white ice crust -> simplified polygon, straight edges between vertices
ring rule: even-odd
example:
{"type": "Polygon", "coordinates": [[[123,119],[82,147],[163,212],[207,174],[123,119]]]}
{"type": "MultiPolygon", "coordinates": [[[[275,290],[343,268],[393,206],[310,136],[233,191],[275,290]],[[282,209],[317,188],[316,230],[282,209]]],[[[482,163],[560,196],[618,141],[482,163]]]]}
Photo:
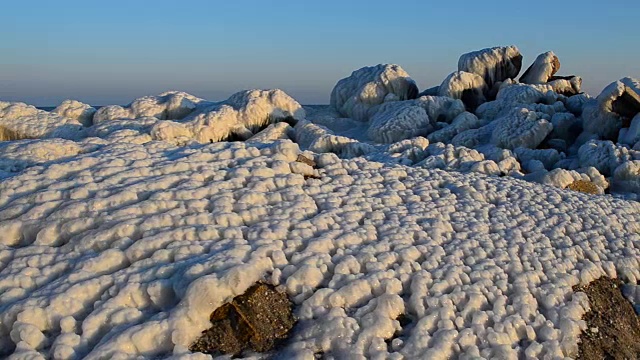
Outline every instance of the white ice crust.
{"type": "Polygon", "coordinates": [[[117,105],[111,105],[100,108],[94,116],[93,121],[97,124],[105,121],[121,119],[135,119],[143,117],[154,117],[163,120],[179,120],[190,114],[203,99],[198,98],[190,94],[178,91],[168,91],[156,96],[146,96],[135,100],[130,104],[124,107],[117,105]]]}
{"type": "Polygon", "coordinates": [[[355,71],[348,77],[340,80],[331,91],[330,103],[341,115],[361,121],[368,121],[375,111],[378,105],[388,101],[409,100],[417,97],[418,89],[415,83],[410,77],[399,65],[391,64],[382,64],[374,66],[365,67],[355,71]]]}
{"type": "Polygon", "coordinates": [[[18,102],[4,102],[0,101],[0,141],[42,138],[60,138],[74,140],[79,140],[86,136],[86,130],[81,123],[74,119],[65,117],[56,113],[52,113],[38,109],[33,106],[18,102]]]}
{"type": "Polygon", "coordinates": [[[82,124],[86,127],[93,125],[93,117],[96,111],[96,109],[89,105],[75,100],[64,100],[59,106],[55,108],[52,112],[60,115],[66,118],[76,120],[82,124]]]}
{"type": "Polygon", "coordinates": [[[549,78],[555,74],[560,69],[560,63],[557,57],[553,51],[548,51],[538,56],[533,63],[520,78],[520,82],[528,84],[543,84],[548,82],[549,78]]]}
{"type": "Polygon", "coordinates": [[[495,84],[510,79],[515,79],[520,71],[522,63],[522,56],[516,46],[508,46],[506,47],[496,47],[484,49],[464,54],[459,58],[458,65],[458,71],[462,71],[476,74],[482,76],[489,89],[495,84]]]}
{"type": "Polygon", "coordinates": [[[468,109],[473,110],[486,101],[485,95],[489,89],[483,77],[477,74],[462,71],[458,71],[449,75],[440,86],[438,92],[438,96],[445,96],[463,100],[468,109]]]}
{"type": "MultiPolygon", "coordinates": [[[[107,142],[86,153],[73,156],[62,163],[42,163],[0,182],[0,310],[0,355],[16,358],[189,358],[188,345],[209,325],[209,313],[260,279],[280,286],[293,299],[299,323],[279,354],[287,358],[300,358],[322,353],[341,358],[452,358],[565,357],[577,355],[577,335],[586,327],[582,317],[589,308],[586,296],[571,287],[607,274],[634,283],[640,278],[639,204],[604,196],[590,196],[512,179],[380,163],[358,158],[342,161],[334,154],[315,155],[319,179],[306,179],[295,165],[299,147],[286,139],[267,144],[234,142],[178,147],[157,141],[139,145],[107,142]],[[409,324],[399,323],[401,313],[409,319],[409,324]]],[[[440,144],[427,151],[428,158],[456,159],[459,164],[474,162],[487,173],[493,168],[477,151],[440,144]]],[[[557,171],[551,182],[565,183],[575,176],[557,171]]]]}

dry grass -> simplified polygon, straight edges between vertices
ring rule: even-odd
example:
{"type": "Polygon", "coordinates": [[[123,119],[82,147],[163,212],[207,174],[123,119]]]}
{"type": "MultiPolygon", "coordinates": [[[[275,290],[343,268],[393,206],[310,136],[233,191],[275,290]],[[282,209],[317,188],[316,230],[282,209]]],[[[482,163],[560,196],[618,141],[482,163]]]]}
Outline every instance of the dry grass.
{"type": "Polygon", "coordinates": [[[570,184],[567,188],[568,189],[575,191],[577,191],[589,194],[599,194],[600,192],[599,187],[590,181],[578,180],[570,184]]]}

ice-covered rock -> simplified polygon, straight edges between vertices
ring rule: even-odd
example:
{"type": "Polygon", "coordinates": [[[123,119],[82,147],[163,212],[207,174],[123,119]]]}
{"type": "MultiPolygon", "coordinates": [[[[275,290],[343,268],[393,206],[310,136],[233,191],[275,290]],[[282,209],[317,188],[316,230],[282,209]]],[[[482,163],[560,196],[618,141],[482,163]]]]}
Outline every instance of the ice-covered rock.
{"type": "Polygon", "coordinates": [[[423,96],[413,101],[417,105],[425,109],[430,120],[434,122],[439,122],[450,123],[459,115],[466,111],[464,104],[461,100],[448,97],[438,96],[423,96]]]}
{"type": "Polygon", "coordinates": [[[494,121],[486,125],[476,129],[472,129],[464,131],[458,134],[451,140],[451,144],[458,146],[462,146],[470,148],[476,148],[476,147],[490,143],[493,131],[498,123],[494,121]]]}
{"type": "Polygon", "coordinates": [[[89,105],[75,100],[64,100],[59,106],[55,108],[52,112],[60,115],[66,118],[72,119],[78,121],[86,127],[90,127],[93,123],[93,117],[96,111],[96,109],[89,105]]]}
{"type": "Polygon", "coordinates": [[[639,81],[631,78],[624,78],[607,86],[597,98],[584,106],[583,111],[583,125],[585,130],[592,133],[597,134],[605,139],[613,140],[617,138],[620,129],[636,115],[640,112],[640,85],[639,81]]]}
{"type": "Polygon", "coordinates": [[[409,104],[402,104],[405,102],[395,102],[384,105],[391,105],[380,109],[370,120],[370,126],[367,132],[368,137],[372,140],[378,143],[393,143],[401,140],[419,136],[427,135],[433,128],[429,118],[425,109],[417,105],[409,104]]]}
{"type": "Polygon", "coordinates": [[[561,139],[567,142],[572,143],[578,136],[581,132],[581,128],[577,119],[572,113],[564,112],[559,112],[552,115],[550,121],[553,126],[553,130],[550,136],[555,139],[561,139]]]}
{"type": "Polygon", "coordinates": [[[435,129],[436,121],[445,124],[450,123],[459,115],[465,111],[464,105],[461,100],[442,96],[424,96],[414,100],[389,102],[382,104],[377,108],[377,112],[372,116],[367,134],[370,139],[379,143],[391,143],[412,137],[419,136],[425,136],[435,129]]]}
{"type": "Polygon", "coordinates": [[[629,127],[620,129],[618,137],[618,143],[632,145],[636,144],[640,139],[640,112],[632,120],[629,127]]]}
{"type": "Polygon", "coordinates": [[[517,157],[519,161],[523,164],[531,160],[535,160],[540,161],[543,165],[545,169],[549,170],[553,169],[554,164],[555,164],[566,156],[553,149],[531,149],[519,147],[514,149],[514,153],[517,157]]]}
{"type": "Polygon", "coordinates": [[[575,115],[578,116],[582,115],[583,108],[588,101],[592,100],[592,97],[587,94],[582,93],[584,94],[580,94],[566,98],[564,101],[566,108],[575,115]]]}
{"type": "Polygon", "coordinates": [[[468,130],[477,128],[485,124],[473,114],[469,112],[463,112],[454,118],[451,124],[439,130],[433,132],[428,135],[427,138],[431,142],[439,142],[448,143],[458,134],[468,130]]]}
{"type": "Polygon", "coordinates": [[[640,193],[640,160],[634,160],[630,161],[626,161],[617,167],[613,173],[611,184],[611,190],[615,192],[624,193],[640,193]]]}
{"type": "Polygon", "coordinates": [[[365,67],[355,71],[348,77],[340,80],[333,89],[331,94],[330,103],[341,115],[362,121],[367,121],[376,111],[376,106],[388,101],[408,100],[416,98],[418,94],[417,86],[407,73],[398,65],[390,64],[381,64],[376,66],[365,67]]]}
{"type": "Polygon", "coordinates": [[[494,161],[486,160],[482,154],[475,150],[464,147],[457,147],[451,144],[436,143],[430,145],[427,149],[427,157],[422,161],[416,164],[416,166],[427,168],[435,169],[452,170],[466,172],[477,172],[489,175],[499,175],[501,171],[498,165],[494,161]]]}
{"type": "Polygon", "coordinates": [[[52,113],[38,109],[33,106],[18,102],[0,102],[0,141],[13,140],[43,138],[60,138],[72,140],[78,140],[86,136],[86,131],[83,125],[77,120],[65,117],[56,113],[52,113]]]}
{"type": "Polygon", "coordinates": [[[440,86],[438,92],[438,96],[445,96],[462,100],[468,110],[473,112],[480,105],[486,101],[486,97],[485,95],[489,89],[482,76],[472,73],[462,71],[458,71],[449,75],[440,86]]]}
{"type": "Polygon", "coordinates": [[[278,123],[272,124],[247,140],[247,142],[260,142],[264,143],[273,141],[278,140],[290,139],[293,134],[293,129],[288,123],[284,122],[280,122],[278,123]]]}
{"type": "Polygon", "coordinates": [[[563,189],[578,180],[587,181],[589,180],[588,176],[580,174],[576,171],[563,169],[556,169],[549,171],[542,169],[542,170],[531,173],[524,176],[525,180],[538,183],[556,187],[563,189]]]}
{"type": "Polygon", "coordinates": [[[204,143],[235,139],[246,140],[271,124],[283,121],[294,122],[305,118],[305,111],[299,103],[280,89],[273,90],[250,90],[238,92],[225,101],[201,108],[179,121],[162,121],[155,125],[151,131],[153,137],[158,140],[170,141],[174,139],[182,138],[193,139],[198,142],[204,143]]]}
{"type": "Polygon", "coordinates": [[[506,47],[497,47],[489,48],[464,54],[459,58],[458,65],[458,71],[464,71],[480,75],[485,81],[488,87],[492,88],[495,83],[510,79],[515,79],[521,70],[522,64],[522,56],[516,46],[508,46],[506,47]]]}
{"type": "Polygon", "coordinates": [[[360,142],[354,139],[336,135],[326,127],[312,123],[303,119],[294,126],[295,140],[303,150],[304,149],[320,153],[333,153],[348,158],[365,155],[376,151],[376,148],[372,145],[360,142]]]}
{"type": "Polygon", "coordinates": [[[551,77],[557,73],[561,65],[559,59],[552,50],[538,56],[533,63],[523,74],[520,78],[520,83],[533,84],[540,84],[547,83],[551,77]]]}
{"type": "Polygon", "coordinates": [[[535,149],[549,134],[553,129],[553,125],[546,119],[547,115],[525,109],[515,109],[507,115],[495,121],[495,127],[491,135],[491,142],[495,145],[507,149],[513,149],[520,147],[535,149]]]}
{"type": "Polygon", "coordinates": [[[111,105],[100,108],[95,114],[92,121],[97,124],[106,121],[118,119],[135,119],[143,117],[154,117],[163,120],[179,120],[187,116],[196,108],[199,103],[204,102],[204,100],[184,92],[174,91],[168,91],[156,96],[146,96],[135,100],[127,106],[111,105]]]}
{"type": "Polygon", "coordinates": [[[621,164],[634,158],[627,147],[618,146],[610,141],[590,140],[580,147],[578,151],[578,155],[580,167],[594,167],[601,173],[607,176],[613,175],[614,170],[621,164]]]}

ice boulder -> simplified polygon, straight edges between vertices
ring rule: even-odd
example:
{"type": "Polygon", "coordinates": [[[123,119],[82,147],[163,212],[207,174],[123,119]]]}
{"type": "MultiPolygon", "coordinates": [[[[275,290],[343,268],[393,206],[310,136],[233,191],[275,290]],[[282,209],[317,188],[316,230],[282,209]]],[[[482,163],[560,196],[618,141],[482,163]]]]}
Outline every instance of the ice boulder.
{"type": "Polygon", "coordinates": [[[438,142],[449,143],[457,135],[465,131],[477,128],[485,124],[473,114],[469,112],[463,112],[456,117],[449,126],[447,126],[428,135],[427,138],[430,142],[438,142]]]}
{"type": "Polygon", "coordinates": [[[424,108],[412,102],[402,102],[385,103],[371,119],[369,128],[367,134],[370,139],[378,143],[393,143],[398,141],[428,134],[433,128],[428,115],[424,108]]]}
{"type": "Polygon", "coordinates": [[[586,131],[596,134],[606,139],[613,140],[617,138],[620,129],[629,125],[630,121],[636,114],[640,113],[640,81],[630,78],[624,78],[607,86],[597,98],[584,106],[583,111],[583,124],[586,131]]]}
{"type": "Polygon", "coordinates": [[[294,127],[294,134],[295,140],[302,149],[320,153],[333,153],[346,158],[356,157],[371,153],[376,151],[375,146],[360,142],[354,139],[336,135],[330,130],[324,126],[318,125],[306,120],[301,120],[294,127]]]}
{"type": "Polygon", "coordinates": [[[489,90],[484,78],[477,74],[462,71],[458,71],[449,75],[440,86],[438,92],[438,96],[444,96],[462,100],[468,111],[474,111],[480,105],[486,101],[485,95],[489,90]]]}
{"type": "Polygon", "coordinates": [[[506,47],[497,47],[489,48],[464,54],[459,58],[458,65],[458,70],[477,74],[484,78],[485,82],[490,89],[498,82],[516,78],[520,71],[522,66],[522,55],[516,46],[508,46],[506,47]]]}
{"type": "Polygon", "coordinates": [[[541,162],[545,169],[549,170],[553,168],[554,164],[561,160],[565,158],[565,155],[561,153],[554,149],[531,149],[519,147],[514,150],[514,152],[518,159],[523,164],[532,160],[536,160],[541,162]]]}
{"type": "Polygon", "coordinates": [[[535,148],[549,135],[553,129],[552,124],[546,119],[547,115],[521,108],[516,108],[505,116],[497,120],[495,120],[496,124],[491,136],[491,142],[495,145],[507,149],[515,149],[516,147],[535,148]]]}
{"type": "Polygon", "coordinates": [[[96,111],[96,109],[89,105],[75,100],[65,100],[57,107],[51,112],[57,114],[58,114],[66,118],[76,120],[82,124],[86,127],[93,125],[93,117],[96,111]]]}
{"type": "Polygon", "coordinates": [[[612,175],[614,171],[618,166],[626,161],[634,159],[628,148],[617,146],[611,141],[590,140],[580,147],[578,151],[579,167],[594,167],[602,174],[608,176],[612,175]]]}
{"type": "Polygon", "coordinates": [[[620,193],[640,193],[640,161],[636,160],[634,161],[627,161],[617,167],[614,171],[611,186],[612,191],[620,193]]]}
{"type": "Polygon", "coordinates": [[[227,140],[246,140],[267,127],[271,124],[283,121],[294,123],[305,118],[305,112],[301,105],[283,91],[275,88],[275,90],[250,90],[238,92],[223,102],[209,105],[198,110],[179,121],[164,121],[153,126],[152,135],[155,139],[168,141],[172,139],[183,138],[191,138],[200,143],[206,143],[227,140]]]}
{"type": "Polygon", "coordinates": [[[640,139],[640,113],[638,113],[632,120],[630,124],[629,128],[621,128],[618,138],[618,143],[632,145],[636,144],[640,139]]]}
{"type": "Polygon", "coordinates": [[[391,64],[381,64],[375,66],[365,67],[355,71],[348,77],[340,80],[333,88],[330,99],[330,104],[343,116],[366,122],[375,112],[378,105],[388,101],[408,100],[417,98],[418,90],[416,83],[410,77],[399,65],[391,64]]]}
{"type": "Polygon", "coordinates": [[[76,120],[62,116],[56,113],[52,113],[38,109],[33,106],[18,102],[0,102],[0,141],[41,138],[61,138],[71,140],[78,140],[86,136],[86,131],[83,125],[76,120]]]}
{"type": "Polygon", "coordinates": [[[293,128],[289,124],[285,122],[281,122],[272,124],[246,141],[249,142],[254,142],[265,143],[283,139],[289,139],[293,132],[293,128]]]}
{"type": "Polygon", "coordinates": [[[97,124],[105,121],[119,119],[135,119],[145,117],[154,117],[163,120],[180,120],[188,115],[204,100],[183,92],[175,91],[168,91],[156,96],[146,96],[135,100],[130,104],[126,106],[112,105],[100,108],[95,114],[92,121],[97,124]]]}
{"type": "Polygon", "coordinates": [[[560,62],[557,56],[552,51],[548,51],[538,56],[533,63],[524,73],[520,78],[520,83],[533,84],[540,84],[547,83],[552,76],[560,69],[560,62]]]}

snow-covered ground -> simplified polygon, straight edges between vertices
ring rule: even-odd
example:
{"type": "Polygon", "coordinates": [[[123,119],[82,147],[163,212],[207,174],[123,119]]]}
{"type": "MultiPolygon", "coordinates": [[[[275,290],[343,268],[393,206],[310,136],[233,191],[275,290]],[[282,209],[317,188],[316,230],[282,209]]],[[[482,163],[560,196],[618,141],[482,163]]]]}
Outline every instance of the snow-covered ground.
{"type": "Polygon", "coordinates": [[[576,355],[583,314],[590,308],[585,294],[571,289],[604,275],[624,279],[627,298],[640,304],[640,204],[634,201],[640,192],[640,94],[637,80],[626,78],[611,84],[595,99],[580,93],[579,77],[556,78],[559,61],[553,52],[541,54],[518,83],[523,58],[515,47],[485,49],[460,56],[459,70],[437,87],[420,93],[408,74],[395,64],[363,68],[337,83],[328,106],[303,107],[281,90],[245,90],[224,101],[212,102],[178,91],[137,99],[127,106],[108,106],[98,109],[70,100],[49,113],[21,103],[0,102],[0,160],[0,357],[35,359],[204,358],[208,355],[190,353],[188,347],[209,325],[210,313],[260,280],[277,285],[293,299],[298,322],[289,340],[276,353],[281,358],[422,358],[562,358],[576,355]],[[591,181],[602,195],[590,195],[563,189],[578,180],[591,181]],[[316,168],[297,160],[300,154],[316,162],[316,168]]]}

